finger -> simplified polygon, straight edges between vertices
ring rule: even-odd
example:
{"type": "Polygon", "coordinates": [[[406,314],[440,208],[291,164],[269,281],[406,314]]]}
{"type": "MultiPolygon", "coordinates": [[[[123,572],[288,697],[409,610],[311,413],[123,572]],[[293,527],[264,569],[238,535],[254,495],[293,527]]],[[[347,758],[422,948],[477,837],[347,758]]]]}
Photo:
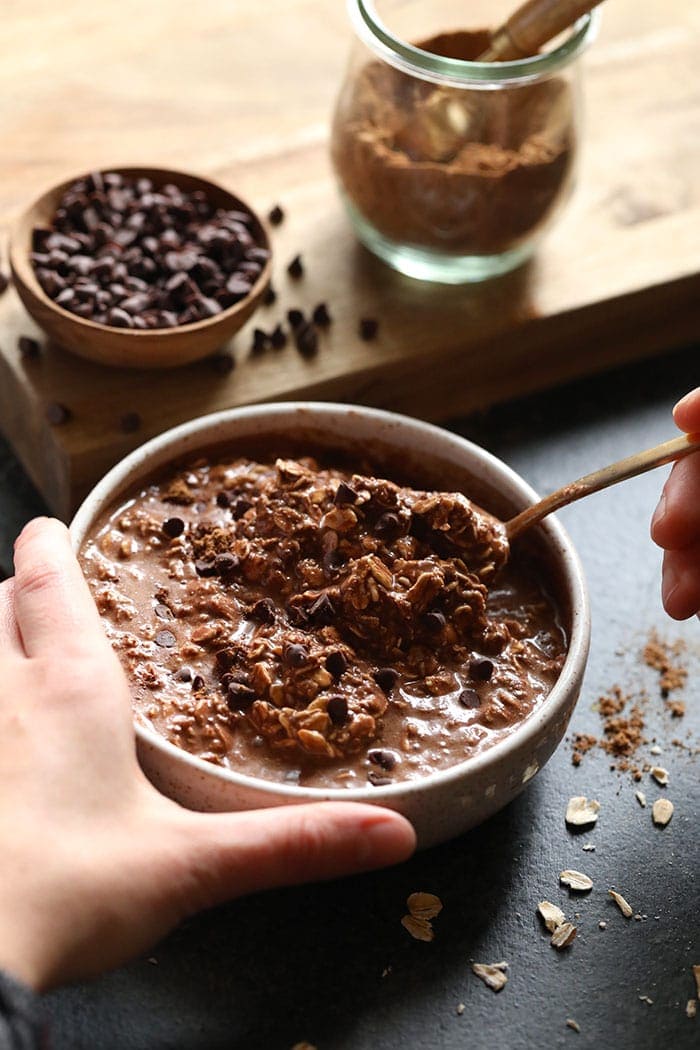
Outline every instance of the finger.
{"type": "Polygon", "coordinates": [[[186,814],[186,840],[193,879],[193,899],[186,901],[186,909],[194,911],[246,893],[277,886],[329,879],[396,863],[407,858],[415,848],[415,834],[410,824],[398,814],[374,806],[343,802],[323,802],[232,814],[186,814]]]}
{"type": "Polygon", "coordinates": [[[97,611],[82,573],[71,548],[68,531],[64,525],[55,519],[36,518],[25,527],[15,544],[15,609],[18,626],[28,657],[42,653],[74,651],[78,647],[82,650],[106,643],[97,611]]]}
{"type": "Polygon", "coordinates": [[[684,620],[700,611],[700,539],[684,549],[665,552],[663,561],[662,592],[663,603],[668,615],[677,620],[684,620]]]}
{"type": "Polygon", "coordinates": [[[685,548],[700,536],[700,453],[694,453],[675,464],[664,486],[662,496],[652,518],[651,531],[652,539],[660,546],[668,550],[675,550],[685,548]]]}
{"type": "Polygon", "coordinates": [[[24,654],[21,638],[17,626],[14,603],[14,579],[9,579],[0,583],[0,653],[14,653],[18,655],[24,654]]]}
{"type": "Polygon", "coordinates": [[[675,406],[673,412],[673,417],[676,424],[679,428],[687,433],[691,433],[700,432],[700,387],[697,387],[682,398],[675,406]]]}

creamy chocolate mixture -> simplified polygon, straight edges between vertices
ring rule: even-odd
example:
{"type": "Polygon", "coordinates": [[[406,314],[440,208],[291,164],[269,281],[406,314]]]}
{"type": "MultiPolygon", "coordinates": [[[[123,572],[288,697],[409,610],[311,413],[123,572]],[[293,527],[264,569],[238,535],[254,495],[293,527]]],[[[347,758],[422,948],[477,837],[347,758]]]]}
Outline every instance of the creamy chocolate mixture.
{"type": "Polygon", "coordinates": [[[558,676],[567,644],[554,607],[539,583],[511,558],[502,527],[461,495],[414,491],[385,480],[322,467],[312,458],[261,463],[242,458],[212,462],[201,460],[142,489],[100,520],[82,548],[81,561],[110,638],[129,676],[137,718],[173,743],[213,763],[257,777],[319,787],[381,785],[422,776],[465,760],[502,737],[541,703],[558,676]]]}

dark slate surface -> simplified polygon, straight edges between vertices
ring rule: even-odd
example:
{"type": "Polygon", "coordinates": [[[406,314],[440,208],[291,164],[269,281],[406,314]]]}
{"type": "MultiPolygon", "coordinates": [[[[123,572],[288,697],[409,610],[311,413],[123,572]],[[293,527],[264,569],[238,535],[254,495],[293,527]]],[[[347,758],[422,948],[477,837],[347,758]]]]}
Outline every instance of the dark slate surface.
{"type": "MultiPolygon", "coordinates": [[[[685,1003],[694,992],[690,965],[700,962],[698,930],[698,759],[669,743],[675,736],[694,746],[700,742],[698,621],[678,626],[665,618],[659,600],[660,556],[648,538],[648,522],[665,474],[663,469],[597,495],[560,513],[581,554],[589,581],[594,622],[590,665],[571,729],[598,733],[601,725],[592,703],[616,683],[629,692],[647,690],[648,735],[665,748],[656,761],[671,770],[665,793],[646,776],[642,787],[650,801],[664,793],[677,805],[671,825],[658,830],[635,800],[631,777],[611,772],[605,755],[591,751],[577,770],[565,744],[522,796],[486,825],[455,841],[423,853],[397,869],[325,885],[274,892],[230,904],[190,921],[140,961],[88,984],[55,992],[48,1000],[56,1050],[166,1050],[287,1050],[303,1039],[323,1050],[397,1050],[405,1048],[530,1050],[542,1047],[685,1049],[699,1045],[699,1021],[686,1018],[685,1003]],[[685,719],[672,721],[660,699],[657,676],[638,656],[653,628],[667,641],[686,640],[689,681],[682,695],[689,705],[685,719]],[[406,895],[419,889],[437,893],[445,903],[432,945],[413,941],[400,925],[406,895]],[[555,953],[537,920],[534,909],[542,897],[560,904],[569,916],[578,913],[579,936],[569,952],[555,953]],[[598,798],[603,803],[599,823],[593,830],[574,837],[564,826],[565,802],[576,793],[598,798]],[[510,983],[496,996],[470,973],[470,961],[509,961],[510,983]],[[573,899],[558,884],[558,871],[569,866],[589,873],[596,884],[591,894],[573,899]],[[610,886],[623,892],[643,918],[625,920],[606,895],[610,886]],[[579,1022],[580,1035],[565,1026],[567,1017],[579,1022]]],[[[605,463],[674,435],[669,412],[674,400],[700,381],[699,351],[689,350],[495,410],[454,427],[501,456],[543,493],[605,463]]],[[[3,449],[1,475],[3,557],[23,518],[41,506],[3,449]]]]}

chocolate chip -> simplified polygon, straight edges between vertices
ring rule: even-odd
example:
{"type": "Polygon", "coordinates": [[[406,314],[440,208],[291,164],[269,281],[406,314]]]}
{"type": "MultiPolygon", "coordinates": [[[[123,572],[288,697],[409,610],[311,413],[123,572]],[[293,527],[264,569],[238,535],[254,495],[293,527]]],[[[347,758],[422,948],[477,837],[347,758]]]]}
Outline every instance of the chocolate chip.
{"type": "Polygon", "coordinates": [[[362,318],[359,323],[359,334],[361,339],[365,341],[370,341],[374,339],[378,333],[379,323],[375,318],[362,318]]]}
{"type": "Polygon", "coordinates": [[[194,562],[195,571],[199,577],[212,577],[218,574],[217,573],[214,559],[199,559],[194,562]]]}
{"type": "Polygon", "coordinates": [[[235,359],[230,353],[219,353],[210,358],[212,368],[218,376],[225,376],[231,373],[235,366],[235,359]]]}
{"type": "Polygon", "coordinates": [[[404,534],[404,526],[399,516],[392,512],[388,512],[381,515],[376,522],[373,530],[375,535],[380,539],[391,542],[404,534]]]}
{"type": "Polygon", "coordinates": [[[304,273],[304,269],[301,255],[296,255],[290,262],[287,267],[287,274],[294,279],[300,279],[304,273]]]}
{"type": "Polygon", "coordinates": [[[196,674],[192,680],[192,684],[191,688],[193,692],[197,692],[204,688],[205,683],[203,678],[200,674],[196,674]]]}
{"type": "Polygon", "coordinates": [[[325,660],[325,667],[335,680],[339,679],[347,669],[348,662],[344,654],[341,651],[337,650],[328,654],[325,660]]]}
{"type": "Polygon", "coordinates": [[[327,593],[322,593],[314,602],[308,610],[310,618],[317,624],[326,625],[332,623],[336,616],[336,611],[332,601],[327,593]]]}
{"type": "Polygon", "coordinates": [[[234,653],[229,649],[220,649],[215,654],[215,658],[217,666],[221,671],[228,671],[233,665],[235,661],[234,653]]]}
{"type": "Polygon", "coordinates": [[[248,686],[237,682],[231,682],[228,686],[226,696],[227,703],[230,708],[237,710],[244,710],[250,707],[256,699],[256,694],[254,690],[248,686]]]}
{"type": "Polygon", "coordinates": [[[49,423],[53,426],[63,425],[71,419],[72,413],[70,409],[62,403],[56,402],[52,402],[47,405],[46,410],[46,417],[49,423]]]}
{"type": "Polygon", "coordinates": [[[358,492],[345,482],[341,481],[338,485],[334,497],[334,505],[340,505],[355,504],[359,497],[358,492]]]}
{"type": "Polygon", "coordinates": [[[446,625],[446,619],[444,615],[437,611],[431,611],[424,614],[423,619],[424,625],[429,632],[434,633],[438,633],[443,631],[446,625]]]}
{"type": "Polygon", "coordinates": [[[8,287],[10,282],[8,276],[1,271],[0,272],[0,296],[6,291],[8,287]]]}
{"type": "Polygon", "coordinates": [[[280,205],[276,204],[270,211],[268,214],[268,220],[272,226],[279,226],[283,221],[285,217],[284,211],[280,205]]]}
{"type": "Polygon", "coordinates": [[[471,659],[469,666],[469,675],[473,680],[485,682],[491,678],[494,668],[492,661],[485,658],[476,657],[471,659]]]}
{"type": "Polygon", "coordinates": [[[172,539],[179,537],[185,531],[185,523],[180,517],[171,517],[163,521],[161,528],[163,533],[168,537],[172,539]]]}
{"type": "Polygon", "coordinates": [[[286,608],[287,617],[291,626],[302,627],[302,628],[308,625],[308,618],[303,608],[297,605],[288,605],[286,608]]]}
{"type": "Polygon", "coordinates": [[[374,770],[370,770],[367,775],[367,779],[369,783],[376,787],[389,785],[393,783],[392,778],[389,777],[374,770]]]}
{"type": "Polygon", "coordinates": [[[234,520],[238,520],[244,516],[253,507],[253,503],[248,499],[242,496],[236,499],[231,505],[231,514],[234,520]]]}
{"type": "MultiPolygon", "coordinates": [[[[108,322],[110,326],[122,328],[133,328],[133,320],[130,314],[118,307],[114,307],[107,313],[108,322]]],[[[77,312],[76,308],[73,312],[77,312]]]]}
{"type": "Polygon", "coordinates": [[[480,707],[480,698],[476,690],[469,687],[461,689],[458,699],[460,705],[468,709],[475,709],[480,707]]]}
{"type": "Polygon", "coordinates": [[[398,757],[396,753],[387,749],[371,749],[367,751],[367,756],[370,762],[379,766],[386,771],[391,771],[397,765],[398,757]]]}
{"type": "Polygon", "coordinates": [[[332,321],[326,302],[322,302],[317,305],[313,311],[312,316],[313,323],[318,327],[324,328],[329,327],[332,321]]]}
{"type": "Polygon", "coordinates": [[[286,646],[284,652],[284,660],[290,667],[297,668],[302,666],[308,661],[308,652],[305,646],[295,643],[291,643],[286,646]]]}
{"type": "Polygon", "coordinates": [[[274,304],[277,298],[277,294],[275,290],[271,284],[267,287],[262,299],[263,305],[268,306],[274,304]]]}
{"type": "Polygon", "coordinates": [[[162,603],[157,603],[154,608],[154,613],[159,619],[170,620],[174,618],[174,614],[170,608],[162,603]]]}
{"type": "Polygon", "coordinates": [[[270,335],[270,340],[271,344],[274,349],[281,349],[285,347],[287,343],[287,336],[281,324],[277,324],[270,335]]]}
{"type": "Polygon", "coordinates": [[[20,336],[17,344],[20,355],[25,359],[35,359],[39,357],[41,352],[41,348],[39,342],[32,338],[25,336],[20,336]]]}
{"type": "Polygon", "coordinates": [[[129,412],[124,414],[120,417],[119,424],[121,431],[125,433],[133,433],[139,430],[142,424],[142,419],[138,412],[129,412]]]}
{"type": "Polygon", "coordinates": [[[182,666],[177,673],[177,679],[182,682],[189,682],[193,679],[193,674],[190,668],[186,666],[182,666]]]}
{"type": "Polygon", "coordinates": [[[265,331],[259,328],[255,328],[253,334],[253,340],[251,350],[255,353],[260,353],[267,349],[270,344],[270,337],[265,331]]]}
{"type": "Polygon", "coordinates": [[[287,319],[293,331],[304,323],[305,323],[305,318],[303,312],[297,308],[293,308],[287,311],[287,319]]]}
{"type": "Polygon", "coordinates": [[[295,329],[294,334],[296,349],[305,357],[310,357],[315,355],[318,349],[318,337],[316,331],[312,325],[305,321],[295,329]]]}
{"type": "Polygon", "coordinates": [[[270,598],[263,598],[256,602],[250,611],[249,615],[251,619],[260,623],[267,624],[273,624],[275,621],[275,608],[274,604],[270,598]]]}
{"type": "Polygon", "coordinates": [[[224,509],[230,507],[231,498],[226,491],[220,491],[216,496],[216,502],[218,506],[224,509]]]}
{"type": "Polygon", "coordinates": [[[339,726],[343,725],[347,722],[348,716],[348,706],[346,698],[342,696],[331,696],[327,703],[327,712],[329,717],[334,725],[339,726]]]}
{"type": "Polygon", "coordinates": [[[373,676],[379,686],[386,695],[390,694],[396,685],[399,679],[399,674],[394,668],[385,667],[377,670],[373,676]]]}
{"type": "Polygon", "coordinates": [[[170,648],[176,645],[176,637],[170,630],[164,630],[157,633],[155,639],[156,644],[160,647],[170,648]]]}
{"type": "Polygon", "coordinates": [[[239,564],[239,559],[235,554],[228,552],[223,552],[216,555],[214,562],[216,574],[222,577],[228,576],[236,570],[239,564]]]}

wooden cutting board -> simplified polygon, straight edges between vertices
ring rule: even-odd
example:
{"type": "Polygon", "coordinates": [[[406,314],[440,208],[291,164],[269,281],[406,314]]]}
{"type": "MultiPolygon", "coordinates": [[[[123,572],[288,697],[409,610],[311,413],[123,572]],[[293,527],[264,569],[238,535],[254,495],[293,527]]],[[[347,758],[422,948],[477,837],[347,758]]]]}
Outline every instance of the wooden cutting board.
{"type": "Polygon", "coordinates": [[[675,348],[698,337],[700,278],[700,100],[696,69],[700,43],[700,7],[692,0],[618,0],[606,7],[602,33],[585,59],[586,143],[575,197],[531,264],[497,282],[452,288],[421,284],[392,273],[357,245],[337,199],[327,158],[327,126],[351,37],[343,5],[334,0],[274,0],[264,5],[232,5],[222,0],[201,0],[189,14],[166,5],[107,0],[96,10],[89,0],[26,0],[0,28],[0,130],[3,144],[0,219],[3,226],[46,186],[86,169],[140,163],[196,170],[227,184],[263,212],[279,200],[288,216],[273,234],[278,301],[260,312],[232,343],[237,367],[223,377],[207,362],[164,373],[106,369],[80,360],[51,345],[36,362],[21,360],[17,337],[37,334],[12,290],[0,298],[0,425],[54,511],[66,518],[95,481],[121,456],[147,438],[193,416],[252,401],[310,397],[372,404],[440,420],[615,365],[675,348]],[[252,326],[270,328],[294,305],[307,310],[325,299],[335,320],[314,360],[302,359],[292,347],[250,357],[252,326]],[[48,425],[44,409],[54,400],[71,407],[72,420],[59,428],[48,425]],[[363,315],[380,319],[379,336],[369,344],[358,338],[357,325],[363,315]],[[286,263],[302,251],[307,274],[297,283],[286,277],[286,263]],[[143,418],[139,432],[124,435],[118,421],[128,411],[143,418]]]}

